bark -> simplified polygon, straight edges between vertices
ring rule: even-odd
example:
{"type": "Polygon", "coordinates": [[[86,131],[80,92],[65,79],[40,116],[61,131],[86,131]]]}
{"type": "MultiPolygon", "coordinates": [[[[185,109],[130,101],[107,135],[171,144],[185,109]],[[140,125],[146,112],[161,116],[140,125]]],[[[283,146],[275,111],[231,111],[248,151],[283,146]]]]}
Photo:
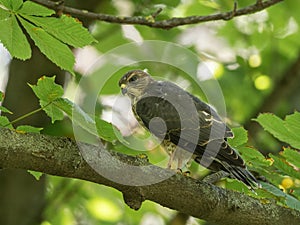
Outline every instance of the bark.
{"type": "Polygon", "coordinates": [[[151,15],[145,17],[141,16],[128,17],[120,16],[116,16],[107,14],[88,12],[90,11],[70,7],[66,6],[60,2],[54,2],[47,0],[31,0],[40,4],[55,10],[58,12],[63,12],[75,16],[79,16],[87,19],[103,21],[111,23],[124,24],[129,24],[149,26],[154,28],[169,29],[180,26],[191,24],[203,23],[204,22],[220,20],[230,20],[235,17],[254,13],[258,12],[278,3],[284,0],[266,0],[268,1],[257,0],[254,4],[241,9],[237,9],[237,2],[235,2],[231,11],[203,16],[176,17],[168,19],[162,20],[156,20],[156,18],[163,9],[159,9],[151,15]]]}
{"type": "MultiPolygon", "coordinates": [[[[233,224],[240,225],[279,225],[283,224],[296,225],[300,225],[300,212],[295,210],[280,206],[272,202],[261,201],[244,194],[220,188],[207,183],[177,174],[173,174],[167,179],[155,184],[144,186],[129,186],[114,182],[97,173],[86,162],[82,157],[79,150],[78,145],[87,147],[91,154],[86,157],[94,158],[94,152],[103,156],[106,155],[101,153],[108,153],[119,160],[109,160],[105,157],[99,158],[99,162],[106,166],[107,170],[115,174],[118,169],[122,170],[122,165],[120,162],[136,166],[149,165],[146,159],[140,156],[135,157],[107,150],[101,147],[82,143],[77,143],[73,140],[62,137],[55,137],[37,134],[21,134],[8,129],[0,128],[0,167],[5,168],[15,168],[38,171],[48,174],[65,177],[70,177],[85,180],[112,187],[122,192],[126,203],[133,209],[139,209],[143,201],[148,200],[155,202],[169,208],[177,210],[181,212],[216,224],[229,225],[233,224]]],[[[156,176],[161,176],[170,175],[171,171],[153,165],[143,168],[144,180],[156,176]]],[[[134,175],[131,182],[134,183],[134,175]]],[[[142,171],[137,171],[137,175],[142,171]]]]}

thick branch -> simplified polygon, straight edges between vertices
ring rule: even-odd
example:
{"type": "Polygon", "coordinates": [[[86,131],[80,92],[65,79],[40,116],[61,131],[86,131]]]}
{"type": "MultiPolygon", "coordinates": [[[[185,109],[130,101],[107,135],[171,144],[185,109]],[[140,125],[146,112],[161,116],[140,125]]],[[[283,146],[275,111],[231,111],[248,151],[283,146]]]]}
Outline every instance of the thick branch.
{"type": "MultiPolygon", "coordinates": [[[[296,225],[300,224],[300,212],[271,203],[260,202],[260,200],[252,198],[241,193],[230,191],[190,178],[176,174],[161,182],[146,186],[128,186],[117,183],[102,176],[95,172],[86,162],[81,155],[77,143],[69,138],[57,137],[35,134],[21,134],[8,129],[0,128],[0,167],[5,168],[16,168],[39,171],[48,174],[85,180],[115,188],[123,193],[124,199],[127,204],[134,209],[138,209],[144,200],[150,200],[158,203],[162,205],[205,220],[224,225],[239,224],[255,225],[262,224],[279,225],[283,224],[296,225]]],[[[151,165],[141,157],[134,157],[106,150],[97,146],[80,143],[80,146],[84,146],[90,150],[92,159],[94,152],[99,153],[102,157],[99,162],[112,173],[122,169],[120,162],[136,166],[151,165]],[[118,160],[107,161],[102,152],[107,152],[112,156],[118,160]]],[[[143,169],[144,177],[142,178],[146,180],[152,177],[170,175],[170,171],[152,165],[143,169]]],[[[137,176],[132,176],[132,182],[133,184],[137,176]]]]}
{"type": "Polygon", "coordinates": [[[143,25],[156,28],[168,29],[184,25],[200,23],[209,21],[224,20],[229,20],[235,17],[254,13],[265,9],[284,0],[276,0],[258,1],[254,4],[241,9],[236,10],[236,3],[235,3],[232,11],[204,16],[192,16],[179,18],[175,17],[170,19],[162,20],[155,20],[156,16],[140,17],[142,16],[127,17],[110,15],[106,14],[96,13],[90,12],[86,10],[82,10],[65,6],[59,3],[62,2],[55,2],[47,0],[31,0],[40,4],[55,10],[61,12],[94,20],[98,20],[107,22],[111,23],[128,24],[143,25]]]}

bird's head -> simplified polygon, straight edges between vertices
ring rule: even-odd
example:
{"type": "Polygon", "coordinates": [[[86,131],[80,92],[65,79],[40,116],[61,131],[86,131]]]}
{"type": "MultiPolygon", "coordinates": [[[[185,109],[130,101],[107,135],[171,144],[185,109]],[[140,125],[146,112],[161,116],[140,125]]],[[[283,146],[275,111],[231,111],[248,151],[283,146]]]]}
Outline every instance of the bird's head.
{"type": "Polygon", "coordinates": [[[150,75],[146,72],[142,70],[132,70],[123,75],[122,77],[119,81],[119,85],[121,89],[123,95],[127,95],[132,99],[139,97],[144,93],[147,86],[153,80],[150,75]]]}

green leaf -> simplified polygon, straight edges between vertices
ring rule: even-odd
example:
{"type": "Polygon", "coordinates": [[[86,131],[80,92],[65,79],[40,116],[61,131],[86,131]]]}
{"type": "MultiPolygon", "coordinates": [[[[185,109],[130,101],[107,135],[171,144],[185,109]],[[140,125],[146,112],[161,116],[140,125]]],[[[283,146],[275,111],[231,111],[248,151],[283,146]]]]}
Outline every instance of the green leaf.
{"type": "Polygon", "coordinates": [[[11,1],[9,0],[0,0],[0,4],[1,4],[7,8],[8,9],[12,9],[11,5],[11,1]]]}
{"type": "Polygon", "coordinates": [[[112,125],[112,124],[100,119],[100,118],[95,117],[95,122],[92,117],[86,113],[77,105],[67,99],[63,98],[61,98],[54,101],[53,104],[54,105],[61,110],[65,112],[72,121],[75,124],[81,127],[90,133],[96,136],[98,136],[102,139],[111,142],[118,140],[117,134],[121,135],[120,134],[120,131],[112,125]]]}
{"type": "Polygon", "coordinates": [[[232,128],[233,134],[234,132],[234,137],[233,139],[229,138],[228,141],[229,145],[233,147],[237,147],[242,145],[246,143],[247,143],[248,139],[248,134],[246,130],[242,127],[237,127],[239,128],[232,128]]]}
{"type": "Polygon", "coordinates": [[[36,180],[40,180],[40,178],[43,174],[43,173],[35,171],[27,170],[29,174],[30,173],[36,180]]]}
{"type": "Polygon", "coordinates": [[[4,10],[4,9],[0,7],[0,20],[2,20],[7,18],[12,14],[10,13],[6,10],[4,10]]]}
{"type": "Polygon", "coordinates": [[[41,130],[43,130],[43,128],[37,128],[32,126],[26,125],[20,125],[22,126],[18,126],[16,129],[16,131],[21,131],[27,133],[40,133],[41,130]]]}
{"type": "Polygon", "coordinates": [[[259,122],[262,127],[267,131],[269,132],[275,137],[282,141],[287,143],[296,148],[300,149],[300,137],[298,134],[293,132],[299,129],[300,120],[299,119],[299,115],[292,116],[288,116],[286,121],[281,120],[280,118],[272,114],[265,113],[267,114],[260,114],[257,119],[253,119],[258,122],[259,122]]]}
{"type": "MultiPolygon", "coordinates": [[[[1,29],[0,36],[0,40],[13,57],[24,60],[30,58],[31,56],[31,49],[29,44],[18,23],[15,16],[11,14],[11,16],[3,20],[0,20],[0,25],[1,29]]],[[[3,14],[2,12],[1,15],[3,14]]]]}
{"type": "Polygon", "coordinates": [[[19,12],[18,13],[26,15],[43,16],[50,16],[54,14],[55,12],[55,11],[38,4],[31,1],[25,1],[21,9],[17,11],[19,12]]]}
{"type": "Polygon", "coordinates": [[[63,112],[53,104],[53,102],[50,103],[42,100],[40,100],[40,104],[43,109],[46,113],[51,119],[52,124],[53,123],[58,120],[63,120],[64,116],[63,112]]]}
{"type": "Polygon", "coordinates": [[[281,155],[290,163],[294,165],[299,168],[300,168],[300,152],[297,151],[289,148],[285,148],[282,154],[281,155]]]}
{"type": "Polygon", "coordinates": [[[283,191],[271,184],[265,182],[261,182],[259,183],[263,186],[261,187],[266,190],[276,196],[282,198],[284,198],[286,195],[283,191]]]}
{"type": "Polygon", "coordinates": [[[43,29],[35,26],[30,23],[21,17],[19,16],[18,18],[34,42],[36,46],[40,49],[43,54],[58,66],[61,68],[66,70],[73,74],[73,66],[75,62],[75,59],[73,54],[69,47],[58,40],[49,34],[43,29]]]}
{"type": "Polygon", "coordinates": [[[248,194],[251,192],[247,186],[242,182],[234,179],[228,179],[227,177],[226,182],[226,189],[238,191],[245,193],[249,193],[248,194]]]}
{"type": "Polygon", "coordinates": [[[5,107],[4,106],[0,106],[0,111],[3,112],[11,114],[14,114],[12,112],[5,107]]]}
{"type": "Polygon", "coordinates": [[[39,77],[37,84],[38,85],[29,85],[32,89],[37,97],[41,100],[47,103],[52,102],[52,101],[61,97],[63,97],[62,96],[64,92],[63,88],[59,85],[55,83],[55,76],[51,77],[48,77],[44,76],[40,78],[39,77]]]}
{"type": "Polygon", "coordinates": [[[272,185],[264,182],[261,182],[263,188],[274,195],[284,200],[286,205],[291,208],[294,209],[300,210],[300,201],[293,197],[283,192],[279,189],[272,185]]]}
{"type": "Polygon", "coordinates": [[[10,122],[7,117],[3,116],[0,116],[0,127],[5,127],[13,129],[13,127],[10,123],[10,122]]]}
{"type": "Polygon", "coordinates": [[[293,209],[295,209],[299,211],[300,211],[300,201],[292,196],[291,195],[287,195],[286,204],[287,206],[293,209]]]}
{"type": "MultiPolygon", "coordinates": [[[[294,112],[296,113],[286,116],[285,121],[285,125],[288,130],[292,133],[297,135],[299,138],[300,130],[300,113],[298,112],[294,112]]],[[[300,142],[300,138],[299,141],[300,142]]],[[[298,144],[300,145],[300,143],[298,144]]]]}
{"type": "Polygon", "coordinates": [[[64,117],[63,112],[54,105],[53,102],[57,99],[58,99],[62,96],[64,92],[63,88],[59,85],[55,83],[55,76],[51,77],[42,76],[39,80],[38,79],[37,85],[29,85],[32,89],[35,94],[40,100],[40,104],[43,109],[46,113],[51,119],[52,123],[53,123],[57,120],[62,120],[64,117]]]}
{"type": "Polygon", "coordinates": [[[61,41],[69,45],[76,47],[82,47],[91,43],[94,41],[96,41],[86,28],[83,27],[82,24],[75,19],[71,17],[64,15],[63,15],[59,18],[51,18],[53,17],[43,18],[38,17],[26,16],[25,18],[38,26],[42,27],[44,30],[61,41]]]}
{"type": "Polygon", "coordinates": [[[114,142],[114,141],[118,140],[118,136],[120,136],[121,135],[119,130],[114,126],[110,123],[106,121],[99,119],[101,118],[96,117],[95,119],[96,123],[96,127],[100,138],[104,139],[105,140],[110,142],[114,142]]]}
{"type": "Polygon", "coordinates": [[[293,167],[289,164],[285,160],[278,157],[272,154],[269,154],[272,159],[274,160],[273,165],[274,166],[281,171],[286,174],[294,178],[300,179],[300,173],[293,167]]]}
{"type": "Polygon", "coordinates": [[[87,114],[77,105],[67,99],[63,98],[59,98],[53,102],[53,104],[57,109],[61,110],[66,113],[68,117],[72,120],[73,123],[80,126],[87,131],[97,136],[98,136],[97,131],[96,133],[96,128],[94,120],[87,114]]]}
{"type": "Polygon", "coordinates": [[[0,0],[0,4],[1,4],[7,8],[7,9],[12,10],[13,10],[13,5],[12,7],[13,1],[14,0],[0,0]]]}
{"type": "Polygon", "coordinates": [[[259,151],[253,148],[247,147],[239,147],[238,150],[240,154],[241,154],[243,158],[247,163],[252,165],[254,167],[258,168],[263,166],[264,167],[269,167],[271,163],[271,162],[266,159],[259,151]]]}
{"type": "Polygon", "coordinates": [[[20,9],[23,4],[23,0],[11,0],[11,5],[13,10],[16,11],[20,9]]]}
{"type": "Polygon", "coordinates": [[[0,102],[3,101],[4,97],[4,93],[0,91],[0,102]]]}
{"type": "Polygon", "coordinates": [[[17,11],[22,5],[23,4],[23,0],[0,0],[0,4],[1,4],[6,7],[6,8],[10,10],[17,11]]]}

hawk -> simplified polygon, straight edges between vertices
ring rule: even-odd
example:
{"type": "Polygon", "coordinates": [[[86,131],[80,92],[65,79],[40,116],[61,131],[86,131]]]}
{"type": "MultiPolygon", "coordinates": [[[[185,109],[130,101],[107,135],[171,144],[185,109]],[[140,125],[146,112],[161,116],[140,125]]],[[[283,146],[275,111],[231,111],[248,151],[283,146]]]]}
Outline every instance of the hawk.
{"type": "Polygon", "coordinates": [[[171,168],[173,161],[177,160],[179,170],[188,158],[193,158],[197,163],[217,173],[211,175],[207,181],[214,182],[226,176],[240,180],[252,189],[259,186],[257,181],[253,175],[248,171],[244,161],[235,149],[229,146],[227,142],[227,138],[232,138],[233,134],[231,130],[222,120],[215,110],[207,104],[178,86],[172,82],[155,80],[146,72],[142,70],[133,70],[128,72],[119,80],[119,84],[122,94],[126,95],[130,98],[133,112],[139,123],[157,137],[161,142],[165,150],[169,153],[170,157],[168,167],[171,168]]]}

